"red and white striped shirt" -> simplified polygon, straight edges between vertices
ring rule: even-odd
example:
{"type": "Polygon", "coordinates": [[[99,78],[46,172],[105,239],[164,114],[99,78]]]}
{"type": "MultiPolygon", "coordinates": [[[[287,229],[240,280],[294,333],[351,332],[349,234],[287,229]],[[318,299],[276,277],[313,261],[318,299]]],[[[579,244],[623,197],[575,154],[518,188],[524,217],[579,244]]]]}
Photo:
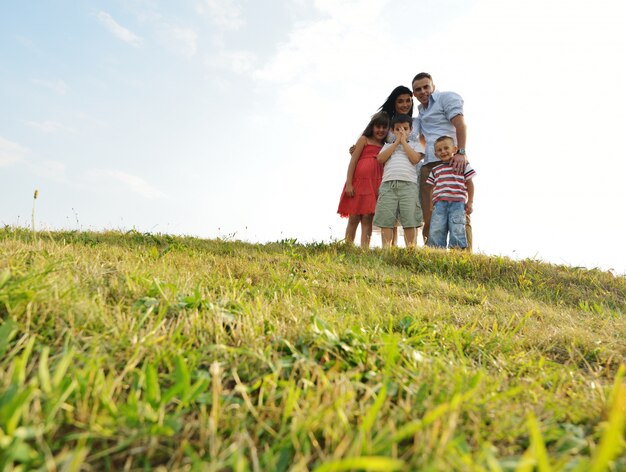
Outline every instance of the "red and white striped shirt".
{"type": "Polygon", "coordinates": [[[427,180],[427,183],[434,186],[433,193],[433,202],[440,201],[453,201],[467,202],[467,189],[466,182],[473,178],[476,173],[471,166],[467,164],[463,175],[456,174],[450,164],[441,162],[443,163],[434,167],[431,172],[427,180]]]}

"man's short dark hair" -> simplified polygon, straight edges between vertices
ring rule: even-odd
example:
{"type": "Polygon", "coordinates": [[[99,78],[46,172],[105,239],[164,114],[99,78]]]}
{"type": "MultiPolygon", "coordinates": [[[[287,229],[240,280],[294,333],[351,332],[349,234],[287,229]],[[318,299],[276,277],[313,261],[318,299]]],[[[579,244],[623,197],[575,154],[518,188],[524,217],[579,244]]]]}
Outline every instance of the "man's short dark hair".
{"type": "Polygon", "coordinates": [[[429,73],[423,72],[419,73],[413,78],[413,79],[411,83],[413,83],[418,80],[423,80],[421,79],[428,78],[431,82],[433,81],[432,77],[429,73]]]}
{"type": "Polygon", "coordinates": [[[392,128],[395,124],[402,123],[409,123],[410,126],[412,126],[412,117],[406,114],[398,114],[393,117],[391,121],[391,124],[392,128]]]}

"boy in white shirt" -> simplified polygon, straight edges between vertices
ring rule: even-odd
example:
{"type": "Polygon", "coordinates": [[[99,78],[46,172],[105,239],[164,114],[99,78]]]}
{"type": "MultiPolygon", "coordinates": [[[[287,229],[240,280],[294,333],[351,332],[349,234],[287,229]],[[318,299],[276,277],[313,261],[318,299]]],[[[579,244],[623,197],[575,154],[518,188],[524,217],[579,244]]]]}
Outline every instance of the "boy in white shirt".
{"type": "Polygon", "coordinates": [[[392,131],[396,138],[394,142],[385,144],[378,156],[378,161],[384,165],[384,169],[373,223],[381,228],[382,243],[383,249],[391,246],[394,225],[398,216],[404,231],[405,243],[407,247],[416,245],[416,228],[420,227],[423,223],[422,211],[419,202],[416,165],[424,156],[424,149],[420,141],[409,141],[412,125],[412,118],[407,115],[397,115],[392,118],[392,131]]]}

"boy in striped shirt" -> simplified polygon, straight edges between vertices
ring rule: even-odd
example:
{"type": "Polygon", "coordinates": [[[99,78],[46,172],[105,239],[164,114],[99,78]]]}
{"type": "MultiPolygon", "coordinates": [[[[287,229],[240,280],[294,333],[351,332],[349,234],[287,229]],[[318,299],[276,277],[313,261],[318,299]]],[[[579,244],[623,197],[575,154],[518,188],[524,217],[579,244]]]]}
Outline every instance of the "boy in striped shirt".
{"type": "Polygon", "coordinates": [[[466,222],[465,214],[472,214],[473,208],[474,187],[473,180],[476,171],[467,163],[463,174],[456,174],[450,162],[452,158],[458,150],[452,138],[448,136],[441,136],[434,143],[435,155],[443,162],[433,168],[426,182],[430,185],[434,186],[432,194],[433,202],[433,208],[427,245],[433,247],[468,248],[465,226],[466,222]]]}

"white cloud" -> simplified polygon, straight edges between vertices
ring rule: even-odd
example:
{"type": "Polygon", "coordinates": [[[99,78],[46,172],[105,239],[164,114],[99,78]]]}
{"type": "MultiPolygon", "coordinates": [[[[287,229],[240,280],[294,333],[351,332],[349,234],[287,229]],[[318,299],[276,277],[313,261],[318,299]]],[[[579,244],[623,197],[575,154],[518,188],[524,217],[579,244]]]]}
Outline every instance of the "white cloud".
{"type": "Polygon", "coordinates": [[[253,71],[257,59],[255,55],[248,51],[231,51],[223,50],[212,56],[207,59],[207,64],[211,67],[228,70],[238,74],[243,74],[253,71]]]}
{"type": "Polygon", "coordinates": [[[162,40],[166,44],[168,48],[186,57],[192,57],[196,55],[198,48],[198,34],[193,28],[177,26],[162,22],[158,24],[158,26],[162,40]]]}
{"type": "Polygon", "coordinates": [[[101,23],[105,25],[110,32],[119,39],[135,47],[139,47],[143,43],[142,39],[135,34],[133,32],[122,26],[113,19],[110,14],[100,11],[97,16],[101,23]]]}
{"type": "Polygon", "coordinates": [[[95,116],[86,113],[81,111],[78,111],[72,114],[72,119],[81,123],[81,127],[96,128],[101,129],[109,126],[109,123],[95,116]]]}
{"type": "Polygon", "coordinates": [[[402,68],[413,68],[414,61],[410,60],[415,41],[408,45],[396,39],[383,13],[391,4],[386,0],[349,0],[338,2],[327,0],[316,0],[317,20],[294,24],[286,42],[278,46],[272,56],[252,72],[252,77],[261,83],[275,84],[277,113],[287,114],[308,120],[303,129],[318,128],[318,122],[330,122],[329,117],[340,111],[349,111],[353,119],[345,123],[348,141],[356,138],[365,125],[368,116],[372,114],[394,87],[405,82],[413,71],[407,72],[402,68]]]}
{"type": "Polygon", "coordinates": [[[49,160],[32,164],[31,163],[31,167],[35,173],[45,178],[63,182],[66,181],[66,166],[63,162],[49,160]]]}
{"type": "Polygon", "coordinates": [[[62,80],[59,79],[55,80],[36,79],[32,79],[31,82],[37,85],[39,85],[55,92],[60,95],[64,95],[68,92],[69,88],[67,84],[62,80]]]}
{"type": "Polygon", "coordinates": [[[315,7],[322,12],[327,14],[332,18],[346,25],[353,25],[357,27],[366,23],[376,22],[386,8],[387,0],[345,0],[341,1],[333,0],[315,0],[315,7]]]}
{"type": "Polygon", "coordinates": [[[208,14],[213,24],[222,30],[237,30],[246,24],[245,20],[242,17],[242,7],[234,0],[205,0],[199,7],[199,11],[202,13],[206,13],[208,9],[208,14]]]}
{"type": "Polygon", "coordinates": [[[88,177],[103,181],[114,181],[123,185],[129,190],[147,199],[155,199],[164,197],[166,195],[155,187],[146,182],[143,178],[117,170],[92,170],[87,175],[88,177]]]}
{"type": "Polygon", "coordinates": [[[54,133],[59,131],[74,132],[76,131],[72,128],[62,124],[62,123],[50,120],[46,120],[41,122],[33,121],[26,121],[25,124],[30,127],[37,129],[45,133],[54,133]]]}
{"type": "Polygon", "coordinates": [[[6,139],[0,136],[0,167],[8,166],[16,162],[23,160],[29,151],[28,149],[15,142],[6,139]]]}
{"type": "Polygon", "coordinates": [[[388,2],[379,0],[349,0],[341,2],[329,0],[315,0],[315,7],[325,17],[314,22],[296,24],[289,37],[289,41],[279,46],[275,54],[262,69],[256,70],[255,78],[280,83],[305,80],[310,83],[320,81],[327,83],[336,83],[339,76],[342,83],[357,78],[368,63],[375,71],[376,57],[388,59],[392,42],[389,34],[379,20],[388,2]]]}
{"type": "Polygon", "coordinates": [[[135,13],[139,23],[149,25],[155,32],[160,44],[169,50],[186,57],[190,58],[196,55],[198,48],[198,33],[194,28],[181,25],[178,19],[168,18],[163,15],[156,4],[151,2],[147,2],[135,13]]]}

